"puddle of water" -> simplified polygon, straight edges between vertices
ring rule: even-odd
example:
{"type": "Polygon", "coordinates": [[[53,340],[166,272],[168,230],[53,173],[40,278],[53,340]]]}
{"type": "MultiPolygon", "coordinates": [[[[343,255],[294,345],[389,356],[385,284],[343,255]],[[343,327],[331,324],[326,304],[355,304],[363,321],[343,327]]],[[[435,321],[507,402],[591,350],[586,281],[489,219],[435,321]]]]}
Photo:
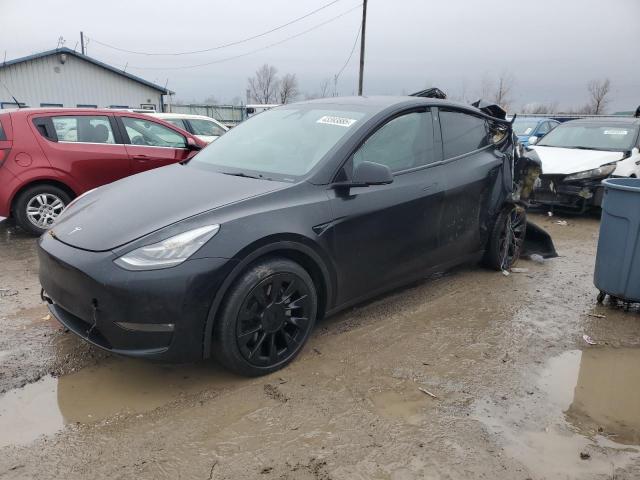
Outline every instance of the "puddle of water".
{"type": "Polygon", "coordinates": [[[377,392],[371,395],[371,399],[375,411],[383,417],[393,419],[399,419],[411,425],[419,425],[424,417],[425,410],[429,407],[429,399],[426,395],[419,392],[412,394],[407,392],[386,390],[385,391],[377,392]]]}
{"type": "Polygon", "coordinates": [[[120,414],[137,414],[150,411],[178,399],[183,395],[192,394],[211,388],[219,389],[242,381],[210,364],[165,366],[127,359],[111,359],[100,365],[86,368],[76,373],[58,378],[47,376],[39,381],[8,392],[0,398],[0,447],[27,443],[42,435],[50,435],[62,429],[67,423],[91,423],[120,414]]]}
{"type": "Polygon", "coordinates": [[[547,478],[581,478],[590,474],[612,475],[616,467],[621,467],[640,456],[640,450],[629,446],[640,446],[640,349],[614,349],[595,348],[582,351],[568,351],[550,360],[537,386],[546,393],[543,401],[537,396],[507,407],[488,401],[477,403],[476,417],[492,431],[503,436],[505,452],[529,468],[531,472],[547,478]],[[588,452],[592,457],[587,461],[580,459],[580,452],[588,452]]]}

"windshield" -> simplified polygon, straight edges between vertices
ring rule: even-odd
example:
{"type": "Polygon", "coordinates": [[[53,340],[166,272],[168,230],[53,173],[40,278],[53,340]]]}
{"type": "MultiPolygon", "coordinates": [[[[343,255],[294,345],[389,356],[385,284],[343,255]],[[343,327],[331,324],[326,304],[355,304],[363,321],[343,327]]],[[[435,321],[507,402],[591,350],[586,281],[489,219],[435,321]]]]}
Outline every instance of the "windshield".
{"type": "Polygon", "coordinates": [[[537,145],[544,146],[612,151],[624,151],[632,149],[638,132],[638,127],[631,125],[620,126],[612,125],[577,124],[573,125],[567,123],[557,127],[545,136],[537,145]]]}
{"type": "Polygon", "coordinates": [[[366,114],[362,112],[310,108],[306,106],[294,106],[283,108],[278,108],[260,113],[226,133],[193,158],[188,165],[208,168],[227,173],[245,173],[249,175],[269,178],[274,176],[287,180],[292,180],[309,172],[322,158],[325,154],[362,121],[366,114]]]}
{"type": "Polygon", "coordinates": [[[513,125],[513,130],[517,136],[531,135],[534,131],[539,122],[538,120],[528,120],[524,119],[522,120],[516,119],[513,125]]]}

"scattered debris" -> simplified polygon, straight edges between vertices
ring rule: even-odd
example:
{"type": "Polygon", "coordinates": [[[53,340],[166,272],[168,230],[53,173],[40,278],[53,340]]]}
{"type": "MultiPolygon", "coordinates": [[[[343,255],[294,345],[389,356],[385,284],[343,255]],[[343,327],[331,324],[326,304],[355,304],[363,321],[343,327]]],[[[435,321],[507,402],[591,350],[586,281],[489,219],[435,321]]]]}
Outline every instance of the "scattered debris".
{"type": "Polygon", "coordinates": [[[548,217],[552,217],[554,216],[553,212],[549,211],[547,212],[548,216],[548,217]]]}
{"type": "Polygon", "coordinates": [[[565,220],[559,220],[554,222],[555,224],[563,226],[567,226],[568,224],[569,223],[565,220]]]}
{"type": "Polygon", "coordinates": [[[511,273],[528,273],[530,269],[526,268],[522,268],[514,267],[512,268],[511,269],[511,273]]]}
{"type": "Polygon", "coordinates": [[[438,398],[436,395],[421,387],[418,387],[418,390],[422,392],[435,399],[439,399],[438,398]]]}
{"type": "Polygon", "coordinates": [[[217,461],[213,463],[210,469],[210,473],[208,479],[208,480],[212,480],[213,478],[214,469],[217,465],[218,462],[217,461]]]}
{"type": "Polygon", "coordinates": [[[583,460],[587,460],[591,458],[591,455],[587,452],[580,452],[580,458],[583,460]]]}
{"type": "Polygon", "coordinates": [[[17,290],[9,289],[0,289],[0,297],[11,296],[17,295],[18,293],[18,291],[17,290]]]}
{"type": "Polygon", "coordinates": [[[587,313],[586,315],[590,317],[599,318],[606,318],[606,315],[599,314],[587,313]]]}
{"type": "Polygon", "coordinates": [[[584,334],[583,337],[583,339],[587,344],[592,345],[597,345],[597,341],[596,343],[589,335],[584,334]]]}
{"type": "Polygon", "coordinates": [[[538,254],[533,254],[529,256],[529,259],[537,263],[544,263],[545,261],[544,257],[538,254]]]}
{"type": "Polygon", "coordinates": [[[288,382],[287,380],[282,377],[280,377],[278,378],[279,384],[284,384],[288,382]]]}
{"type": "Polygon", "coordinates": [[[51,315],[49,314],[48,314],[40,319],[45,320],[49,320],[51,319],[51,315]]]}
{"type": "Polygon", "coordinates": [[[266,474],[270,473],[273,469],[273,467],[264,467],[261,471],[260,473],[262,474],[266,474]]]}
{"type": "Polygon", "coordinates": [[[282,403],[286,403],[288,401],[288,397],[281,392],[277,386],[270,384],[264,384],[264,391],[267,396],[272,399],[278,401],[282,403]]]}
{"type": "Polygon", "coordinates": [[[504,276],[508,276],[510,275],[509,271],[503,269],[502,272],[502,273],[504,276]]]}
{"type": "Polygon", "coordinates": [[[313,350],[316,354],[320,355],[322,354],[320,350],[314,347],[313,350]]]}

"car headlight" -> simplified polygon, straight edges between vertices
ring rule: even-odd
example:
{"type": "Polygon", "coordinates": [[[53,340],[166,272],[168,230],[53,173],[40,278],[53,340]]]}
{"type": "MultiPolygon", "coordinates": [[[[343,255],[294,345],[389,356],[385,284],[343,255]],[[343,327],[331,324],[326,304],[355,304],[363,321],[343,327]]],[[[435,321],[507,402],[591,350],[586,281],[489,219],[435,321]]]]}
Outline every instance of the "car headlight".
{"type": "Polygon", "coordinates": [[[603,178],[608,176],[615,171],[617,165],[604,165],[598,168],[577,173],[569,175],[564,178],[565,181],[571,181],[592,179],[603,178]]]}
{"type": "Polygon", "coordinates": [[[157,243],[141,247],[130,252],[116,259],[115,262],[118,266],[128,270],[151,270],[172,267],[180,264],[185,261],[199,249],[219,231],[220,225],[215,224],[201,227],[181,233],[157,243]]]}

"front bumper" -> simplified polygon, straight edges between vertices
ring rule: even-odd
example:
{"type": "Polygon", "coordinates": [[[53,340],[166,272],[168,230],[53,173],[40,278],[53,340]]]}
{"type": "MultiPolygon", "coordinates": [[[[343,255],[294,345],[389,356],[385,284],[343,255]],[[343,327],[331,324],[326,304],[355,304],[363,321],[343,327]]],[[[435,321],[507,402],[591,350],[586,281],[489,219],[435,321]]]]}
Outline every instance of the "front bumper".
{"type": "Polygon", "coordinates": [[[232,259],[208,258],[187,261],[176,267],[160,270],[131,272],[120,268],[112,262],[117,257],[111,252],[89,252],[68,246],[46,234],[39,240],[40,279],[45,299],[53,316],[70,330],[88,342],[112,353],[171,362],[194,361],[203,357],[205,323],[215,294],[235,263],[232,259]]]}
{"type": "Polygon", "coordinates": [[[601,206],[603,194],[603,189],[601,185],[601,179],[570,183],[564,182],[564,175],[541,175],[534,189],[531,200],[533,204],[558,207],[564,209],[583,213],[592,207],[597,207],[601,206]]]}

